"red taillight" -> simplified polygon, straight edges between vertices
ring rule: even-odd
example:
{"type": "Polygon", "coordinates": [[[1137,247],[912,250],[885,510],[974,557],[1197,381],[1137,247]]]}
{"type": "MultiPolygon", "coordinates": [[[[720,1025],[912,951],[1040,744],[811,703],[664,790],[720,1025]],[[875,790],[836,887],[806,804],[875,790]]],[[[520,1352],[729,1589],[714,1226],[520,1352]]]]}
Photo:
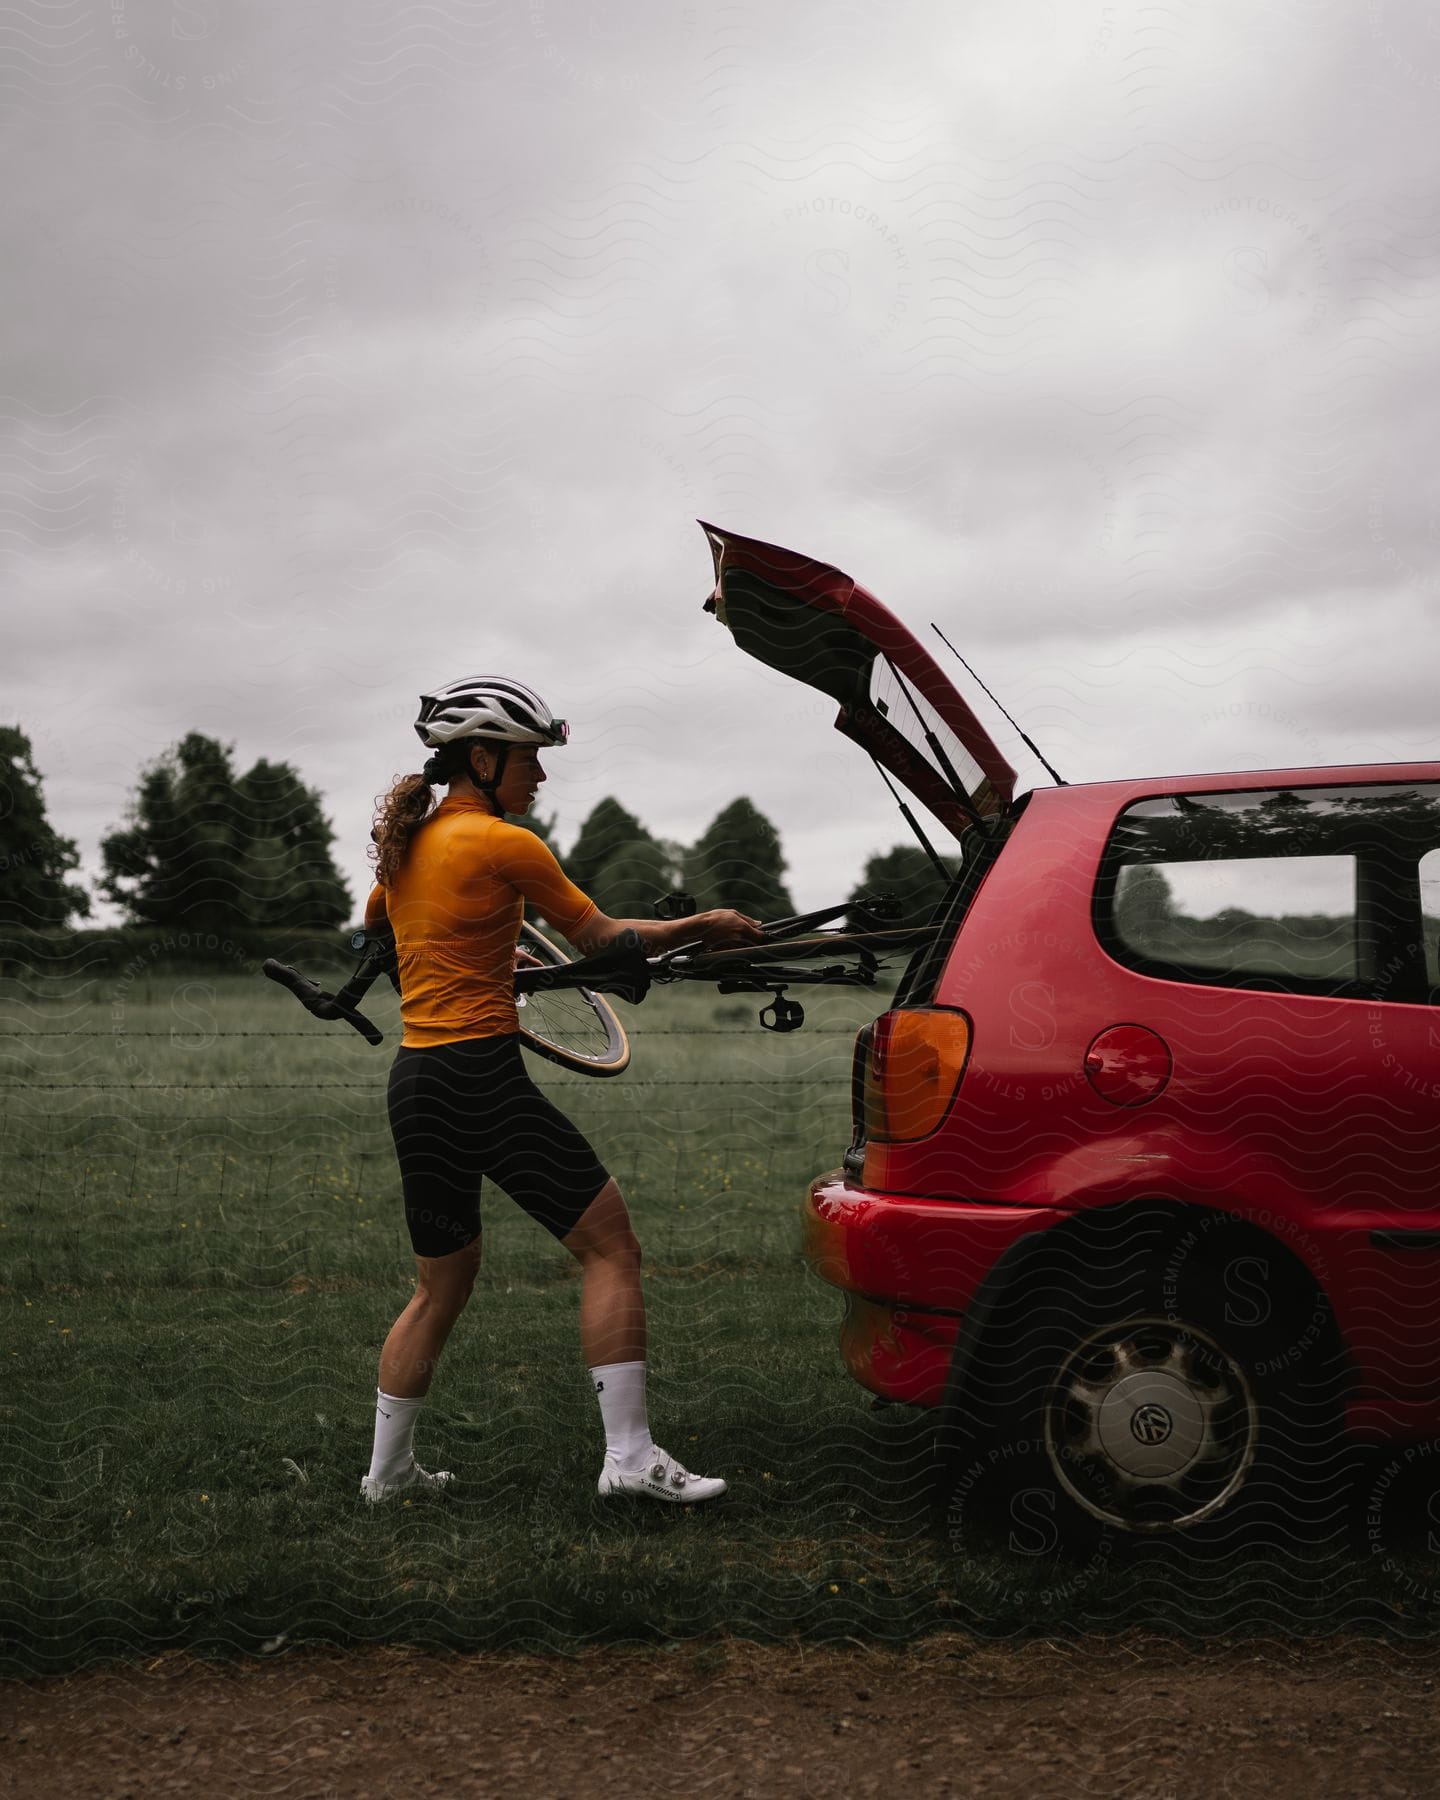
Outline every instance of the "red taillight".
{"type": "Polygon", "coordinates": [[[906,1142],[928,1136],[939,1126],[956,1094],[970,1046],[970,1022],[965,1014],[952,1009],[927,1008],[889,1011],[867,1028],[871,1038],[864,1050],[857,1039],[856,1074],[863,1083],[863,1136],[874,1143],[906,1142]]]}
{"type": "Polygon", "coordinates": [[[869,1060],[874,1032],[874,1024],[867,1024],[858,1032],[855,1042],[851,1073],[852,1149],[863,1145],[866,1137],[865,1099],[869,1060]]]}

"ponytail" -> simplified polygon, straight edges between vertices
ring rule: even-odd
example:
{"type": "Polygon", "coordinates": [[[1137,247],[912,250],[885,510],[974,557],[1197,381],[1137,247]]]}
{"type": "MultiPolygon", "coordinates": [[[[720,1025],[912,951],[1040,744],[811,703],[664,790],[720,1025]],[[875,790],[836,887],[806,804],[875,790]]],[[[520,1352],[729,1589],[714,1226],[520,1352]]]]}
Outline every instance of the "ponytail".
{"type": "Polygon", "coordinates": [[[412,836],[434,809],[435,797],[432,785],[432,766],[435,759],[431,757],[422,773],[400,776],[377,803],[377,810],[371,834],[373,842],[369,855],[375,864],[376,880],[382,888],[388,888],[399,869],[412,836]]]}
{"type": "Polygon", "coordinates": [[[471,740],[453,740],[430,753],[420,773],[398,777],[388,792],[379,798],[371,836],[374,844],[369,853],[375,864],[378,885],[388,889],[399,870],[413,835],[431,814],[436,804],[434,787],[451,782],[456,774],[468,771],[471,740]]]}

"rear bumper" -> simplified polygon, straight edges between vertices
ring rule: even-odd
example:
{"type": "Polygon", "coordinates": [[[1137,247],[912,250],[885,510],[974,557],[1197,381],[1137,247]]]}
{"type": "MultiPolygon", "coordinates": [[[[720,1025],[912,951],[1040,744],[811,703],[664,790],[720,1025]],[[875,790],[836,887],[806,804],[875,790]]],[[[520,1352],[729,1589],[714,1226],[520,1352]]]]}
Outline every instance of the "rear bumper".
{"type": "MultiPolygon", "coordinates": [[[[981,1284],[997,1261],[1020,1241],[1075,1215],[1067,1209],[924,1199],[851,1186],[838,1172],[813,1182],[803,1206],[803,1252],[814,1272],[847,1296],[839,1344],[847,1369],[856,1382],[887,1399],[931,1406],[942,1405],[958,1338],[981,1284]]],[[[1432,1347],[1424,1358],[1404,1353],[1423,1299],[1433,1320],[1435,1277],[1423,1265],[1440,1251],[1405,1259],[1399,1277],[1392,1270],[1383,1284],[1367,1260],[1369,1233],[1354,1228],[1328,1238],[1321,1266],[1344,1271],[1338,1319],[1359,1378],[1347,1408],[1347,1431],[1357,1440],[1375,1443],[1433,1437],[1440,1425],[1432,1347]],[[1399,1286],[1400,1276],[1411,1276],[1414,1292],[1399,1286]],[[1366,1303],[1353,1303],[1357,1283],[1366,1303]]]]}
{"type": "Polygon", "coordinates": [[[835,1173],[813,1183],[804,1203],[803,1252],[815,1274],[846,1293],[846,1312],[840,1335],[841,1353],[854,1380],[885,1398],[930,1406],[941,1403],[956,1337],[975,1292],[997,1258],[1021,1238],[1046,1229],[1066,1215],[1056,1209],[1004,1206],[887,1195],[855,1187],[835,1173]]]}

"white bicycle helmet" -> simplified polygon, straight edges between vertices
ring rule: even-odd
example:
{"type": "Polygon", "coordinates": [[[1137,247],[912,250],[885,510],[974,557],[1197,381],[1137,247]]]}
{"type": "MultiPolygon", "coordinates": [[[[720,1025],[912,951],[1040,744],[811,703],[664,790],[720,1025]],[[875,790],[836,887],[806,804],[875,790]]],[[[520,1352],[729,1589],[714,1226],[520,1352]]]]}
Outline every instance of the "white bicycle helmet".
{"type": "Polygon", "coordinates": [[[525,685],[503,676],[481,675],[456,680],[420,698],[421,711],[413,727],[424,745],[433,750],[460,739],[481,738],[508,743],[564,745],[570,736],[567,722],[554,717],[541,698],[525,685]]]}

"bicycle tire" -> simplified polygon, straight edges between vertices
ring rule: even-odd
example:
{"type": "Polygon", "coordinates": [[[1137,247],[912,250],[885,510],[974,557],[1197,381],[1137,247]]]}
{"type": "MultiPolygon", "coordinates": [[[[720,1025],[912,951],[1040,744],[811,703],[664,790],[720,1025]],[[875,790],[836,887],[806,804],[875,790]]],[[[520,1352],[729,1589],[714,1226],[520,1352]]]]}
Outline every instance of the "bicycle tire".
{"type": "MultiPolygon", "coordinates": [[[[592,1076],[613,1076],[624,1072],[632,1054],[628,1038],[616,1012],[604,997],[584,988],[569,988],[516,995],[522,1045],[560,1066],[592,1076]]],[[[517,949],[552,967],[567,963],[572,959],[528,922],[522,922],[517,949]]]]}

